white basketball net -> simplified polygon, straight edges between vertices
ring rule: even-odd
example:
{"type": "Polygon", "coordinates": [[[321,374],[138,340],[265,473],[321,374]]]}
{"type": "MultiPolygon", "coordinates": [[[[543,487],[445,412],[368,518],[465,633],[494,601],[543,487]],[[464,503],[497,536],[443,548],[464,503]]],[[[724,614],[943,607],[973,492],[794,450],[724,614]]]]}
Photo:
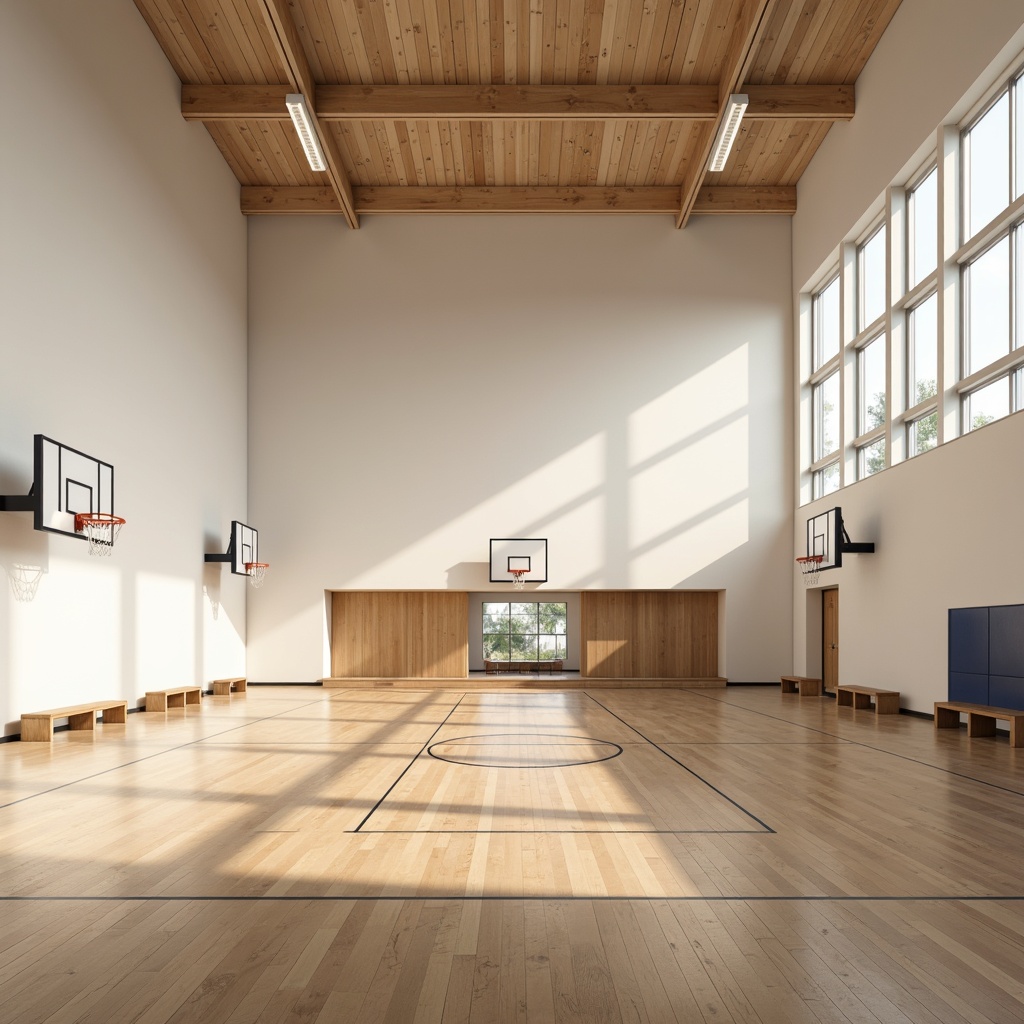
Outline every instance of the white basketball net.
{"type": "Polygon", "coordinates": [[[810,587],[817,585],[823,556],[812,556],[812,557],[801,559],[797,559],[797,564],[803,575],[803,579],[805,586],[810,587]]]}
{"type": "Polygon", "coordinates": [[[265,579],[266,574],[269,567],[269,563],[246,563],[246,567],[250,580],[251,585],[255,589],[261,587],[265,579]]]}
{"type": "Polygon", "coordinates": [[[11,586],[15,599],[20,602],[29,602],[33,600],[38,589],[43,573],[42,567],[33,565],[27,565],[15,563],[8,572],[11,586]]]}
{"type": "Polygon", "coordinates": [[[527,570],[523,569],[518,570],[509,570],[513,577],[513,585],[516,590],[523,590],[525,587],[525,579],[527,570]]]}
{"type": "Polygon", "coordinates": [[[84,532],[89,542],[89,553],[96,556],[107,557],[112,554],[113,547],[121,528],[126,523],[123,518],[103,513],[96,513],[86,516],[76,517],[76,527],[80,532],[84,532]]]}

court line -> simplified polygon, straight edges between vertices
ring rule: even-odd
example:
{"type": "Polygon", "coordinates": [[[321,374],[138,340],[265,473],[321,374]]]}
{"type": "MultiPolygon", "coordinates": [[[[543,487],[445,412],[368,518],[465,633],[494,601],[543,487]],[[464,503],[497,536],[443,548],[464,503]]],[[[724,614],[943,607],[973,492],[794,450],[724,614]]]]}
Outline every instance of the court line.
{"type": "Polygon", "coordinates": [[[359,833],[362,827],[377,810],[392,791],[432,742],[437,733],[441,730],[461,704],[466,695],[465,691],[457,702],[453,705],[449,712],[416,754],[373,807],[363,818],[355,829],[345,831],[351,833],[359,833]]]}
{"type": "Polygon", "coordinates": [[[590,699],[609,714],[624,724],[653,747],[693,776],[724,799],[731,803],[744,814],[759,824],[767,833],[776,834],[776,830],[772,828],[759,818],[721,790],[646,736],[620,716],[597,700],[589,691],[585,691],[590,699]]]}

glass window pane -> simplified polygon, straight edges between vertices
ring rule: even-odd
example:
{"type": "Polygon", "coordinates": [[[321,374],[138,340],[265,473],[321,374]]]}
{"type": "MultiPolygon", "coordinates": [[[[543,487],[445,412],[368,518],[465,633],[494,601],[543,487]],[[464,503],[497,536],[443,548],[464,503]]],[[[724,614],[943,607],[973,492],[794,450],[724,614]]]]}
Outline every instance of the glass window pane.
{"type": "Polygon", "coordinates": [[[558,657],[556,646],[556,638],[552,635],[541,634],[538,639],[539,641],[538,647],[539,651],[538,660],[552,660],[558,657]]]}
{"type": "Polygon", "coordinates": [[[540,603],[539,608],[539,628],[540,632],[552,634],[564,634],[566,630],[566,605],[562,603],[540,603]]]}
{"type": "Polygon", "coordinates": [[[884,225],[876,233],[861,246],[858,252],[859,309],[860,315],[858,330],[863,330],[884,313],[886,297],[885,280],[885,249],[886,231],[884,225]]]}
{"type": "Polygon", "coordinates": [[[838,275],[820,292],[815,295],[812,301],[813,307],[812,328],[814,344],[813,349],[813,365],[816,370],[825,364],[839,352],[840,344],[840,328],[839,307],[840,285],[838,275]]]}
{"type": "Polygon", "coordinates": [[[909,432],[908,444],[910,456],[912,457],[936,447],[937,435],[938,415],[936,411],[911,423],[908,428],[909,432]]]}
{"type": "Polygon", "coordinates": [[[937,296],[933,295],[910,311],[908,320],[909,370],[908,376],[909,392],[907,399],[908,408],[935,396],[937,391],[937,296]]]}
{"type": "Polygon", "coordinates": [[[814,462],[838,450],[839,444],[839,372],[832,374],[824,381],[814,388],[814,462]]]}
{"type": "Polygon", "coordinates": [[[511,605],[511,614],[515,616],[536,618],[537,612],[537,603],[533,602],[513,602],[511,605]]]}
{"type": "MultiPolygon", "coordinates": [[[[1024,225],[1019,224],[1013,232],[1015,273],[1016,279],[1014,286],[1014,297],[1013,301],[1016,319],[1013,341],[1013,348],[1024,347],[1024,225]]],[[[1024,94],[1024,84],[1020,91],[1024,94]]],[[[1024,125],[1022,125],[1022,134],[1024,134],[1024,125]]]]}
{"type": "Polygon", "coordinates": [[[936,268],[937,262],[937,170],[933,169],[914,189],[908,196],[908,285],[912,288],[936,268]]]}
{"type": "Polygon", "coordinates": [[[967,186],[966,202],[967,212],[967,238],[972,237],[1010,203],[1009,158],[1010,130],[1008,93],[1004,92],[997,102],[964,134],[965,170],[967,186]]]}
{"type": "Polygon", "coordinates": [[[511,660],[538,660],[537,647],[538,636],[535,633],[527,636],[511,636],[511,660]]]}
{"type": "Polygon", "coordinates": [[[1024,367],[1014,374],[1014,390],[1013,411],[1021,411],[1024,407],[1024,367]]]}
{"type": "Polygon", "coordinates": [[[884,437],[877,441],[860,449],[859,454],[860,469],[859,474],[860,478],[866,478],[885,468],[886,446],[884,437]]]}
{"type": "Polygon", "coordinates": [[[839,463],[835,462],[814,473],[813,497],[816,499],[838,491],[840,483],[840,471],[839,463]]]}
{"type": "Polygon", "coordinates": [[[964,433],[968,432],[1008,415],[1009,411],[1009,382],[1007,377],[1003,377],[984,387],[967,395],[964,400],[964,433]]]}
{"type": "Polygon", "coordinates": [[[886,415],[886,336],[884,335],[872,342],[858,353],[859,429],[861,434],[884,424],[886,415]]]}
{"type": "Polygon", "coordinates": [[[1009,237],[1004,237],[967,267],[964,273],[964,300],[966,309],[965,376],[982,368],[1009,351],[1009,302],[1010,290],[1009,273],[1010,267],[1009,237]]]}
{"type": "Polygon", "coordinates": [[[495,635],[489,635],[485,634],[483,638],[483,658],[491,660],[509,660],[509,638],[507,633],[495,635]]]}
{"type": "Polygon", "coordinates": [[[1015,161],[1016,179],[1013,195],[1014,200],[1024,194],[1024,76],[1020,76],[1014,83],[1015,107],[1016,157],[1015,161]]]}

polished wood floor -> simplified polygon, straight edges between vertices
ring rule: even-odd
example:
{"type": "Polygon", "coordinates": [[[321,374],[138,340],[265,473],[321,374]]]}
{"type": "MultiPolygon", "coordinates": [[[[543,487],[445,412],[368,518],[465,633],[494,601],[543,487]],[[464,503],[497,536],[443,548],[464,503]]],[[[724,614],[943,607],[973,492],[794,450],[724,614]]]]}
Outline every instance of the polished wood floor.
{"type": "Polygon", "coordinates": [[[243,695],[204,698],[202,707],[145,715],[86,734],[59,733],[52,744],[0,744],[0,1019],[6,1022],[505,1022],[943,1022],[1024,1022],[1024,749],[1011,750],[1005,736],[974,739],[909,716],[877,716],[762,686],[706,691],[378,691],[256,686],[243,695]]]}

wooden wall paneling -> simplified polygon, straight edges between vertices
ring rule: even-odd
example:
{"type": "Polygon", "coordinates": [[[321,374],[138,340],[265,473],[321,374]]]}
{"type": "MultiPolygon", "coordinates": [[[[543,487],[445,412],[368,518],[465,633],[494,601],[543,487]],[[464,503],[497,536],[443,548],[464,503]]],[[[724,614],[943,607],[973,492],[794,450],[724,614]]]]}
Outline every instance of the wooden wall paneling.
{"type": "Polygon", "coordinates": [[[594,678],[655,679],[696,679],[715,678],[718,674],[718,592],[675,591],[584,591],[581,595],[581,675],[594,678]]]}
{"type": "Polygon", "coordinates": [[[337,591],[332,594],[332,626],[331,649],[332,676],[338,678],[465,678],[468,674],[468,595],[462,592],[337,591]]]}

